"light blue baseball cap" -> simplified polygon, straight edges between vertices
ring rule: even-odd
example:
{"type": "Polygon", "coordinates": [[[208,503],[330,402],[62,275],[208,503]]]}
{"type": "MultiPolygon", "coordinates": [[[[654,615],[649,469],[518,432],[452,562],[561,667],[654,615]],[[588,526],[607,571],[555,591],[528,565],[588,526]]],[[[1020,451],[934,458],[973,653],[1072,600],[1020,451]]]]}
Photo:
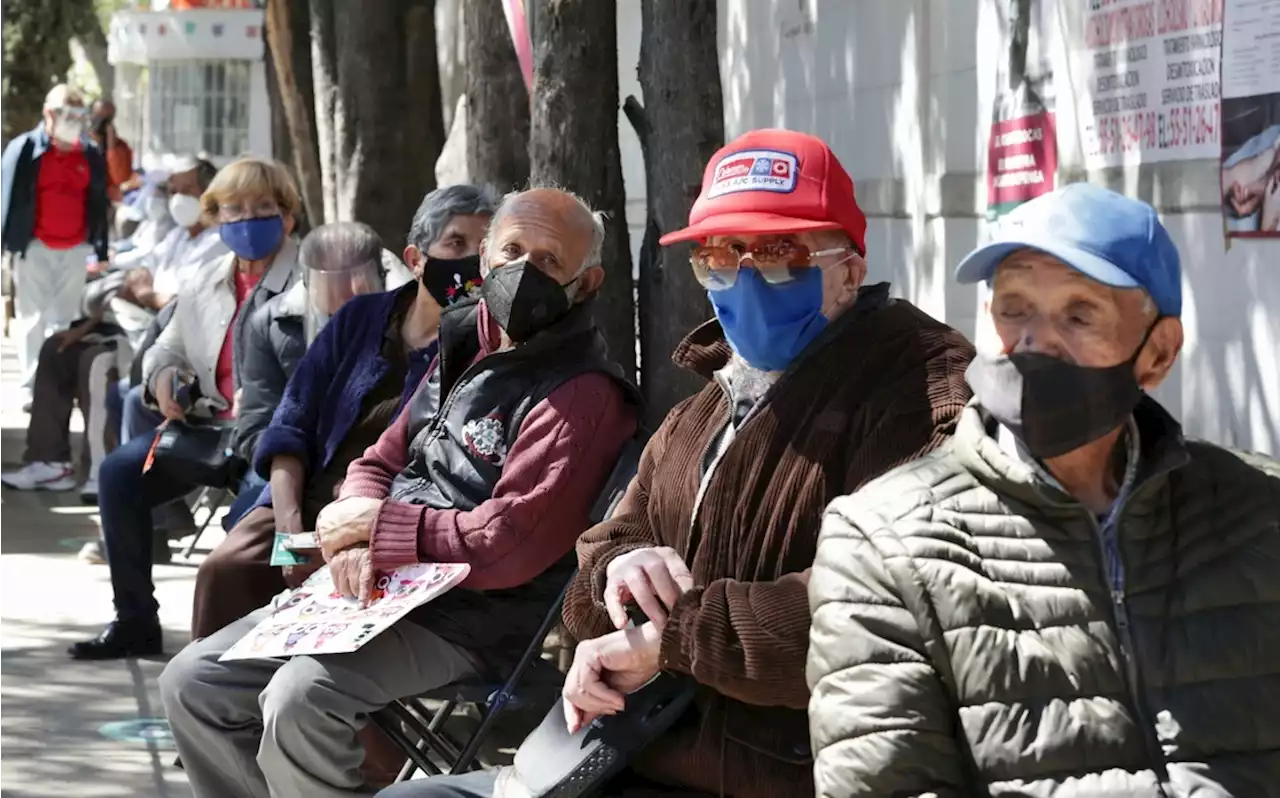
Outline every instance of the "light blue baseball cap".
{"type": "Polygon", "coordinates": [[[1151,296],[1161,316],[1180,316],[1182,303],[1179,253],[1151,205],[1087,183],[1074,183],[1024,203],[1000,221],[994,240],[970,253],[959,264],[954,275],[960,283],[989,282],[1002,260],[1014,252],[1027,247],[1043,251],[1096,281],[1117,288],[1142,288],[1151,296]]]}

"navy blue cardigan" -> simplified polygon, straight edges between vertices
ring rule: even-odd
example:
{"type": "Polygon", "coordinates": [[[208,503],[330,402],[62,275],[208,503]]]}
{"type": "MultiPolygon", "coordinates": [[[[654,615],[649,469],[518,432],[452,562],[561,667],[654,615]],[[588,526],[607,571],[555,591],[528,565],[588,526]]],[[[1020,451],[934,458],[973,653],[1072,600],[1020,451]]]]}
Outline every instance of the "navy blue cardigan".
{"type": "MultiPolygon", "coordinates": [[[[364,400],[391,367],[382,354],[385,333],[399,295],[419,290],[416,280],[392,292],[363,295],[350,299],[321,330],[293,373],[270,423],[259,440],[253,457],[256,472],[269,481],[272,459],[279,455],[293,455],[303,461],[308,479],[326,469],[338,447],[357,420],[364,400]]],[[[402,409],[425,375],[438,347],[435,343],[411,354],[401,401],[402,409]]],[[[261,494],[254,507],[271,505],[270,487],[261,494]]]]}

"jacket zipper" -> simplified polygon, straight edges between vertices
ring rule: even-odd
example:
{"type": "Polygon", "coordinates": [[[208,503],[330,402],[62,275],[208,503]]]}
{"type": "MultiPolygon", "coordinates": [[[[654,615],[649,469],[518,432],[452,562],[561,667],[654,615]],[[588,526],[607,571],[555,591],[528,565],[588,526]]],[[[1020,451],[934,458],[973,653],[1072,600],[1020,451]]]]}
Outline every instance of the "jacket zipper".
{"type": "Polygon", "coordinates": [[[1110,535],[1105,535],[1103,527],[1091,513],[1086,513],[1099,542],[1113,623],[1117,629],[1122,658],[1124,659],[1126,685],[1148,754],[1152,761],[1152,769],[1157,778],[1161,794],[1166,796],[1165,781],[1159,775],[1163,770],[1164,755],[1155,736],[1154,726],[1141,693],[1141,682],[1137,659],[1138,654],[1134,640],[1127,605],[1124,562],[1119,543],[1120,520],[1129,501],[1127,496],[1113,511],[1109,519],[1110,535]]]}

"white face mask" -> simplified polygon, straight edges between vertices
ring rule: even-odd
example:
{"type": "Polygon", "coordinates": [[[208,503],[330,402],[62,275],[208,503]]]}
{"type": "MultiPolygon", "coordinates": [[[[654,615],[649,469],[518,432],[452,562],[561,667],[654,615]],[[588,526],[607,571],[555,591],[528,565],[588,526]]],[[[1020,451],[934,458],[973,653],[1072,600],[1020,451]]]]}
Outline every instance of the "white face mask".
{"type": "Polygon", "coordinates": [[[194,226],[201,218],[201,205],[199,199],[185,194],[173,194],[168,201],[168,211],[178,225],[184,228],[194,226]]]}
{"type": "Polygon", "coordinates": [[[73,145],[79,142],[85,129],[84,124],[80,119],[57,118],[55,122],[52,134],[54,138],[66,145],[73,145]]]}

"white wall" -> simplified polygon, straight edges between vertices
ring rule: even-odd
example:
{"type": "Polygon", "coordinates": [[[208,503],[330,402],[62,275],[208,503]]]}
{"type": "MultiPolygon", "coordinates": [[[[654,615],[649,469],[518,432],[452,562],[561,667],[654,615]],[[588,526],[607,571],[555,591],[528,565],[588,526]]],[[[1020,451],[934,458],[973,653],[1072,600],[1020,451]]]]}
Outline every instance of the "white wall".
{"type": "MultiPolygon", "coordinates": [[[[871,280],[891,280],[896,293],[972,336],[979,336],[980,289],[956,285],[949,277],[954,264],[985,237],[985,150],[995,83],[995,0],[719,0],[719,40],[727,138],[757,127],[781,126],[813,133],[827,140],[855,181],[858,200],[869,218],[868,243],[871,280]]],[[[1067,72],[1069,37],[1082,28],[1071,20],[1076,0],[1060,0],[1053,60],[1058,79],[1059,181],[1090,179],[1155,204],[1183,254],[1185,347],[1178,369],[1156,395],[1194,435],[1233,446],[1280,454],[1280,242],[1239,241],[1226,251],[1218,208],[1216,161],[1180,162],[1085,172],[1074,123],[1074,84],[1067,72]]],[[[640,29],[639,0],[622,0],[618,6],[621,96],[640,91],[634,82],[640,29]]],[[[634,246],[643,220],[643,163],[629,126],[620,114],[620,134],[634,246]]]]}

